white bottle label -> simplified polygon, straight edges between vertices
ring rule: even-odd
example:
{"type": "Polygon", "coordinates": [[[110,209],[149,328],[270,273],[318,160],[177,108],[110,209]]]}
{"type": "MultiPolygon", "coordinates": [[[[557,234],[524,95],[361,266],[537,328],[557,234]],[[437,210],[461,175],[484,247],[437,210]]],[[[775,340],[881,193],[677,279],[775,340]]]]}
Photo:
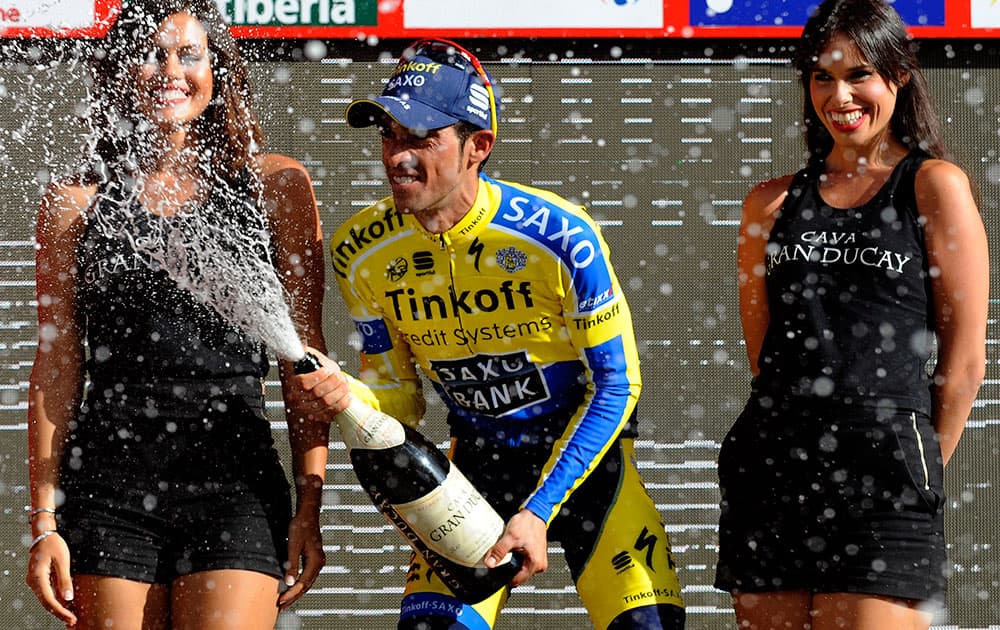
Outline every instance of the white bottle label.
{"type": "Polygon", "coordinates": [[[398,513],[433,551],[452,562],[468,567],[484,567],[483,560],[486,553],[502,535],[504,528],[503,520],[457,468],[453,464],[443,484],[418,500],[393,506],[398,513]]]}
{"type": "Polygon", "coordinates": [[[348,449],[358,448],[373,449],[385,449],[403,444],[405,440],[405,431],[403,425],[393,417],[381,412],[354,398],[346,410],[337,415],[337,420],[341,435],[348,449]]]}

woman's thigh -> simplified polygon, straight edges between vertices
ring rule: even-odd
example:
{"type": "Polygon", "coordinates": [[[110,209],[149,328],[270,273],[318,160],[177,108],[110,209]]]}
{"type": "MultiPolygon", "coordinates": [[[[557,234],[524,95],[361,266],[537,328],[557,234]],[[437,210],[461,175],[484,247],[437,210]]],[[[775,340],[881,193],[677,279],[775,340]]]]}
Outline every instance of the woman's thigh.
{"type": "Polygon", "coordinates": [[[813,596],[812,630],[882,630],[888,628],[895,630],[928,630],[932,619],[931,611],[920,608],[917,602],[874,595],[851,593],[818,593],[813,596]]]}
{"type": "Polygon", "coordinates": [[[743,630],[810,630],[812,595],[806,591],[784,591],[780,592],[754,593],[738,593],[732,596],[737,619],[737,627],[743,630]]]}
{"type": "Polygon", "coordinates": [[[254,571],[227,569],[194,573],[177,578],[171,587],[172,630],[269,630],[274,628],[278,613],[279,580],[275,577],[254,571]]]}
{"type": "Polygon", "coordinates": [[[165,630],[170,627],[169,588],[165,585],[147,583],[112,577],[82,574],[74,576],[74,597],[72,607],[78,618],[78,623],[75,627],[79,630],[105,630],[111,627],[140,630],[165,630]]]}

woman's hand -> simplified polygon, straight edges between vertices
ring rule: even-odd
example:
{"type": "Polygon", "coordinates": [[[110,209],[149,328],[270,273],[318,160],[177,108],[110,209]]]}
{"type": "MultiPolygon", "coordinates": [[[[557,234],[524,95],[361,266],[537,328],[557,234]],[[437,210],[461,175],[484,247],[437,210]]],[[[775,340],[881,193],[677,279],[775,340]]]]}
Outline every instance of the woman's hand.
{"type": "Polygon", "coordinates": [[[300,509],[290,522],[288,551],[289,565],[285,574],[285,584],[289,587],[278,599],[279,610],[284,610],[288,608],[312,587],[326,561],[321,532],[318,520],[318,509],[300,509]],[[300,559],[305,560],[300,572],[299,567],[300,559]]]}
{"type": "Polygon", "coordinates": [[[40,540],[29,552],[29,563],[26,581],[43,607],[70,627],[75,626],[78,617],[67,607],[73,599],[73,585],[70,573],[70,553],[65,541],[58,533],[53,533],[40,540]]]}

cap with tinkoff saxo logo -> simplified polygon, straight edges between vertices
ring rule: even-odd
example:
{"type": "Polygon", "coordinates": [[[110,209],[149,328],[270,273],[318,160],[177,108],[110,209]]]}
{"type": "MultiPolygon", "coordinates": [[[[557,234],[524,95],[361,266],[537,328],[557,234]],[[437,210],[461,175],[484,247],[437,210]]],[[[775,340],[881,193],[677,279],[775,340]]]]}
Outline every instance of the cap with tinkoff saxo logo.
{"type": "Polygon", "coordinates": [[[406,128],[418,133],[441,128],[463,121],[496,134],[498,107],[491,78],[474,55],[454,42],[442,39],[424,39],[411,44],[402,55],[381,96],[371,99],[359,99],[351,102],[346,111],[347,122],[353,127],[365,127],[378,124],[386,114],[406,128]]]}

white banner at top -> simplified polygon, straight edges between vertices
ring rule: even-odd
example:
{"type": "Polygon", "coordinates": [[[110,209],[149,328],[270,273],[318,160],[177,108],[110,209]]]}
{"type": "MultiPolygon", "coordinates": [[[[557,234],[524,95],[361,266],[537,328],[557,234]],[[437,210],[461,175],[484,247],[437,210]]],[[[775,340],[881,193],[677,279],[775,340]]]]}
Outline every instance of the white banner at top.
{"type": "Polygon", "coordinates": [[[995,0],[972,0],[970,9],[971,11],[971,25],[975,28],[993,28],[1000,27],[1000,3],[995,0]]]}
{"type": "Polygon", "coordinates": [[[78,29],[95,26],[95,0],[0,0],[0,28],[42,28],[54,30],[78,29]]]}
{"type": "Polygon", "coordinates": [[[664,3],[659,0],[404,0],[404,24],[406,28],[463,29],[502,29],[587,28],[592,29],[663,28],[664,3]]]}

